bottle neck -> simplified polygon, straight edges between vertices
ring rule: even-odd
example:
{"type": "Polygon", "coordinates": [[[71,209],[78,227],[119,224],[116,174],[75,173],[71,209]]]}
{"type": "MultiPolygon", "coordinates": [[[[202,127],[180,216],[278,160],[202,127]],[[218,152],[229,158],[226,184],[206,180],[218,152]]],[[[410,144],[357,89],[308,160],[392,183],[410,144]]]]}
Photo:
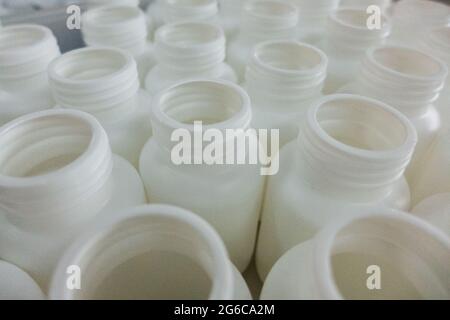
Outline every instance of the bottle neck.
{"type": "Polygon", "coordinates": [[[300,126],[300,133],[298,139],[298,148],[301,159],[300,163],[304,166],[302,171],[303,177],[325,192],[329,191],[334,194],[349,195],[356,197],[358,201],[374,199],[384,196],[402,176],[411,159],[417,140],[417,134],[411,123],[399,112],[381,102],[360,96],[346,95],[332,95],[323,98],[310,108],[304,121],[300,126]]]}
{"type": "Polygon", "coordinates": [[[137,105],[139,82],[136,63],[131,55],[119,49],[105,48],[84,48],[67,53],[53,61],[49,67],[49,76],[51,88],[54,98],[58,105],[63,108],[80,110],[92,114],[101,121],[110,122],[115,122],[134,111],[137,105]]]}
{"type": "Polygon", "coordinates": [[[414,117],[426,113],[430,106],[438,99],[439,95],[443,88],[448,74],[448,69],[445,64],[424,53],[408,48],[392,46],[370,48],[362,61],[357,79],[357,83],[360,89],[361,93],[385,102],[395,107],[408,116],[414,117]]]}
{"type": "Polygon", "coordinates": [[[60,55],[60,51],[56,39],[52,33],[48,28],[37,25],[17,25],[5,27],[0,29],[0,89],[8,92],[27,91],[32,91],[47,85],[47,68],[50,62],[55,58],[60,55]]]}
{"type": "Polygon", "coordinates": [[[106,204],[110,197],[109,180],[112,169],[112,156],[107,136],[98,122],[91,116],[77,111],[59,110],[52,110],[31,114],[10,122],[0,130],[0,207],[12,223],[22,228],[50,228],[62,224],[69,225],[96,213],[106,204]]]}
{"type": "Polygon", "coordinates": [[[239,37],[240,41],[250,45],[267,40],[294,39],[296,35],[296,29],[298,22],[298,9],[290,3],[277,0],[265,0],[261,1],[251,1],[245,4],[241,22],[241,29],[239,37]]]}
{"type": "Polygon", "coordinates": [[[141,54],[145,50],[147,45],[148,31],[146,19],[144,13],[138,7],[124,6],[105,6],[90,10],[83,15],[82,24],[82,32],[85,43],[89,46],[110,46],[126,50],[135,56],[141,54]]]}
{"type": "Polygon", "coordinates": [[[339,5],[339,0],[317,0],[313,1],[307,0],[293,0],[293,2],[299,9],[299,23],[298,27],[301,29],[305,28],[308,29],[324,29],[326,26],[327,19],[330,13],[337,9],[339,5]]]}
{"type": "Polygon", "coordinates": [[[254,105],[269,105],[278,109],[284,106],[291,106],[297,109],[299,102],[316,98],[321,94],[327,70],[327,57],[323,52],[312,46],[295,41],[269,41],[256,46],[248,65],[246,76],[246,88],[251,98],[254,105]]]}
{"type": "Polygon", "coordinates": [[[183,209],[164,205],[147,205],[122,212],[120,216],[114,216],[91,228],[78,239],[66,253],[57,266],[50,290],[50,299],[76,300],[105,299],[111,296],[111,292],[104,288],[111,286],[121,289],[114,295],[118,299],[189,299],[194,297],[198,299],[228,300],[233,298],[235,287],[233,280],[233,270],[225,246],[216,231],[200,217],[183,209]],[[73,265],[79,266],[84,272],[81,290],[71,290],[66,287],[67,267],[73,265]],[[148,286],[137,285],[136,279],[142,283],[151,284],[148,286]],[[143,270],[158,270],[158,272],[149,272],[143,270]],[[190,282],[186,288],[186,276],[190,282]],[[116,273],[119,266],[123,272],[116,273]],[[133,274],[133,280],[128,277],[133,274]]]}
{"type": "Polygon", "coordinates": [[[217,18],[219,10],[217,0],[205,0],[201,1],[191,0],[164,0],[162,4],[162,16],[165,23],[182,22],[193,21],[214,22],[217,18]]]}
{"type": "MultiPolygon", "coordinates": [[[[250,99],[244,90],[240,87],[227,81],[211,80],[199,80],[197,81],[190,81],[175,85],[161,93],[155,101],[152,110],[152,119],[153,137],[160,147],[170,156],[181,145],[183,149],[183,163],[194,164],[206,164],[202,154],[211,143],[206,141],[205,135],[208,131],[220,136],[224,148],[232,140],[244,135],[250,124],[251,118],[250,99]],[[238,132],[236,136],[228,134],[230,129],[238,132]]],[[[215,158],[224,160],[227,149],[216,150],[215,158]]]]}
{"type": "Polygon", "coordinates": [[[218,71],[222,65],[225,59],[226,43],[225,36],[221,28],[213,24],[196,22],[183,22],[165,25],[158,30],[155,36],[155,53],[158,64],[165,72],[176,76],[209,75],[214,76],[218,71]]]}
{"type": "Polygon", "coordinates": [[[367,25],[369,16],[365,9],[343,8],[336,11],[329,15],[327,26],[327,38],[326,43],[328,52],[340,58],[348,60],[358,60],[358,58],[363,56],[367,49],[374,46],[383,45],[390,32],[390,25],[385,15],[381,16],[381,28],[370,30],[367,25]]]}

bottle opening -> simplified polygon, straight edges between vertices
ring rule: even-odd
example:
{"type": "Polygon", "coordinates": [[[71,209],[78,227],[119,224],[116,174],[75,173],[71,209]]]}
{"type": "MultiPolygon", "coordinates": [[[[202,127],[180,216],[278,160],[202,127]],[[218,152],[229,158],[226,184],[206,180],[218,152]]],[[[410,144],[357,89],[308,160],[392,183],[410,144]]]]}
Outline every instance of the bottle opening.
{"type": "Polygon", "coordinates": [[[381,299],[385,300],[398,299],[448,299],[449,293],[447,285],[449,276],[448,268],[449,252],[448,243],[439,236],[435,236],[436,232],[418,220],[411,220],[402,214],[401,218],[396,215],[377,215],[356,219],[339,229],[334,238],[330,256],[330,265],[335,286],[344,299],[381,299]]]}
{"type": "Polygon", "coordinates": [[[224,35],[220,28],[213,26],[215,25],[204,23],[196,23],[190,22],[188,23],[181,23],[171,24],[161,28],[157,33],[156,37],[157,41],[171,46],[176,47],[180,50],[194,46],[199,46],[213,43],[222,39],[225,44],[224,35]]]}

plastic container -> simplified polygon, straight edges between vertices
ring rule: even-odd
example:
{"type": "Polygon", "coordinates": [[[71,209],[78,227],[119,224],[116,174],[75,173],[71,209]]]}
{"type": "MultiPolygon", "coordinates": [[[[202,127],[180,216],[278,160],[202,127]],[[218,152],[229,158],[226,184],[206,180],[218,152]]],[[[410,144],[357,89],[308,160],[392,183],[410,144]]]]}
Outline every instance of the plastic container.
{"type": "MultiPolygon", "coordinates": [[[[237,154],[245,158],[248,150],[239,149],[235,154],[226,152],[225,148],[217,153],[215,159],[221,158],[223,165],[204,157],[210,145],[205,135],[213,133],[223,135],[223,142],[237,145],[237,140],[247,133],[251,120],[251,109],[249,97],[243,89],[233,83],[219,80],[197,80],[177,84],[167,89],[155,99],[152,111],[152,123],[155,133],[143,149],[140,160],[140,172],[144,182],[150,203],[166,203],[192,210],[213,225],[219,233],[227,246],[232,261],[241,272],[245,270],[253,255],[265,177],[260,174],[260,166],[249,164],[238,164],[237,154]],[[236,130],[237,136],[227,135],[226,130],[236,130]],[[179,151],[180,143],[191,153],[179,151]],[[196,126],[196,122],[201,122],[202,127],[196,126]],[[233,160],[232,164],[228,161],[229,157],[233,160]],[[181,135],[186,138],[178,140],[181,135]],[[201,145],[197,142],[199,137],[201,145]]],[[[251,133],[248,141],[256,142],[256,135],[251,133]]]]}
{"type": "Polygon", "coordinates": [[[450,237],[450,193],[440,193],[429,197],[425,199],[415,206],[412,212],[414,215],[427,221],[435,226],[440,229],[450,237]]]}
{"type": "Polygon", "coordinates": [[[423,0],[401,0],[392,7],[392,23],[393,27],[391,36],[389,42],[396,45],[408,46],[413,47],[419,42],[423,35],[433,29],[447,25],[450,23],[450,6],[435,1],[423,0]]]}
{"type": "Polygon", "coordinates": [[[288,2],[279,0],[253,0],[245,3],[241,19],[241,23],[239,32],[235,38],[231,39],[228,45],[227,57],[227,61],[237,73],[239,81],[243,81],[245,74],[245,68],[256,44],[270,40],[294,40],[296,35],[296,29],[298,22],[298,9],[292,4],[288,2]]]}
{"type": "Polygon", "coordinates": [[[53,269],[65,246],[97,216],[121,209],[145,203],[146,199],[141,179],[135,169],[125,160],[111,153],[106,133],[97,120],[89,114],[71,110],[49,110],[26,115],[0,128],[0,255],[4,260],[14,263],[32,276],[45,292],[53,269]]]}
{"type": "Polygon", "coordinates": [[[335,93],[339,89],[346,84],[354,80],[360,64],[360,60],[364,57],[366,52],[370,47],[383,45],[390,32],[390,24],[386,16],[382,14],[381,21],[381,28],[372,30],[367,27],[367,21],[369,17],[365,9],[351,8],[341,8],[330,14],[327,26],[327,33],[323,45],[323,47],[329,59],[329,65],[327,78],[324,91],[325,94],[335,93]]]}
{"type": "Polygon", "coordinates": [[[317,0],[313,1],[307,0],[289,0],[299,8],[298,13],[299,13],[298,28],[298,38],[302,41],[315,45],[320,44],[326,35],[326,27],[328,16],[339,7],[339,0],[317,0]]]}
{"type": "Polygon", "coordinates": [[[408,185],[403,175],[404,171],[411,159],[417,140],[417,135],[412,124],[398,111],[380,102],[362,96],[342,95],[330,95],[321,99],[310,108],[300,128],[299,138],[281,148],[279,173],[269,178],[266,192],[256,256],[256,264],[260,278],[264,279],[276,261],[287,251],[298,244],[310,239],[335,217],[354,212],[361,212],[380,205],[406,210],[410,208],[410,194],[408,185]]]}
{"type": "Polygon", "coordinates": [[[155,52],[158,63],[149,73],[146,78],[145,83],[146,90],[153,96],[157,94],[163,90],[180,81],[200,78],[221,79],[237,82],[236,74],[229,65],[224,62],[226,53],[226,40],[223,30],[217,25],[209,23],[195,22],[182,22],[178,23],[168,24],[160,28],[155,35],[155,52]]]}
{"type": "Polygon", "coordinates": [[[276,264],[267,278],[261,295],[262,299],[316,299],[337,300],[344,299],[353,300],[450,299],[449,278],[450,240],[436,228],[408,214],[381,208],[372,213],[342,218],[323,229],[314,239],[296,246],[285,254],[276,264]]]}
{"type": "Polygon", "coordinates": [[[136,63],[131,55],[120,49],[108,48],[83,48],[66,53],[52,63],[49,67],[49,75],[52,92],[58,108],[80,110],[94,115],[101,123],[107,132],[113,151],[126,159],[137,167],[140,150],[151,135],[150,110],[151,98],[144,90],[140,89],[136,63]]]}
{"type": "Polygon", "coordinates": [[[22,270],[15,266],[7,262],[0,260],[0,300],[41,300],[45,299],[44,294],[34,280],[26,273],[22,270]]]}
{"type": "Polygon", "coordinates": [[[354,83],[344,87],[341,92],[354,93],[374,98],[389,104],[407,116],[417,130],[419,139],[415,154],[406,174],[408,181],[412,186],[416,175],[419,170],[421,161],[427,153],[441,127],[441,120],[438,112],[434,104],[437,100],[442,90],[448,74],[448,68],[443,62],[414,49],[396,46],[383,46],[369,49],[361,65],[354,83]]]}
{"type": "Polygon", "coordinates": [[[375,5],[381,8],[383,12],[386,12],[390,8],[392,4],[392,0],[340,0],[339,5],[342,8],[362,8],[366,10],[369,6],[374,5],[375,5]]]}
{"type": "Polygon", "coordinates": [[[56,39],[48,28],[36,25],[15,25],[5,27],[0,29],[0,126],[20,116],[37,111],[51,108],[54,104],[50,91],[48,83],[47,68],[50,62],[55,58],[60,55],[60,51],[56,39]]]}
{"type": "Polygon", "coordinates": [[[107,6],[89,10],[83,14],[82,23],[82,30],[84,42],[89,46],[96,47],[106,46],[123,49],[132,55],[136,59],[139,76],[142,84],[150,69],[156,64],[152,44],[148,39],[149,30],[145,14],[137,7],[126,6],[107,6]]]}
{"type": "Polygon", "coordinates": [[[325,81],[328,60],[325,54],[315,47],[295,41],[285,41],[280,40],[265,42],[257,45],[250,59],[247,69],[245,87],[252,101],[252,127],[260,129],[280,129],[280,147],[298,136],[298,126],[312,102],[322,96],[321,92],[325,81]]]}
{"type": "Polygon", "coordinates": [[[221,24],[228,38],[231,39],[238,32],[240,24],[240,18],[242,14],[242,10],[244,5],[247,0],[219,0],[219,6],[220,10],[219,11],[221,20],[221,24]]]}
{"type": "Polygon", "coordinates": [[[66,252],[55,271],[49,295],[51,299],[77,300],[96,299],[111,299],[134,300],[153,299],[186,300],[207,299],[222,300],[251,299],[249,291],[242,277],[229,260],[225,246],[217,233],[211,226],[194,214],[181,208],[158,205],[151,205],[126,210],[98,223],[82,234],[66,252]],[[69,290],[66,285],[67,267],[75,264],[83,271],[81,281],[81,290],[69,290]]]}
{"type": "Polygon", "coordinates": [[[86,0],[89,9],[105,6],[123,5],[130,6],[139,6],[140,0],[86,0]]]}

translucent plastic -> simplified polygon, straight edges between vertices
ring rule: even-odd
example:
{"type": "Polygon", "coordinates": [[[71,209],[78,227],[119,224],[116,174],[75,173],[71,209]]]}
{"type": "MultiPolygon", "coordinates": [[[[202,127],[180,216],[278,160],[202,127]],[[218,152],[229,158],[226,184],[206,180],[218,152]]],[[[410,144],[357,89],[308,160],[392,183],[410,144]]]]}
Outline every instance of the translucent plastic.
{"type": "Polygon", "coordinates": [[[41,300],[45,298],[43,293],[39,287],[31,277],[25,272],[14,265],[0,260],[0,300],[41,300]]]}
{"type": "Polygon", "coordinates": [[[445,233],[450,236],[450,193],[440,193],[429,197],[425,199],[415,206],[412,212],[414,215],[427,221],[443,231],[445,233]]]}

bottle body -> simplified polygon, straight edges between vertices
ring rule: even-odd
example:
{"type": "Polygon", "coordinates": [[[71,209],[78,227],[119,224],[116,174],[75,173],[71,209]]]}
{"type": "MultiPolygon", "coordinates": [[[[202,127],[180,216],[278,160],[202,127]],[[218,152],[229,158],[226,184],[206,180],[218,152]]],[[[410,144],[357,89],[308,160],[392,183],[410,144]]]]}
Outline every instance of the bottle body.
{"type": "Polygon", "coordinates": [[[297,246],[286,253],[275,265],[264,284],[261,299],[313,300],[317,299],[336,300],[347,299],[351,300],[392,299],[448,299],[450,293],[445,279],[448,278],[449,240],[440,231],[421,220],[404,213],[384,208],[378,208],[368,213],[352,216],[341,217],[325,228],[313,239],[297,246]],[[392,259],[392,255],[397,256],[401,255],[403,259],[392,259]],[[368,281],[369,275],[373,276],[376,281],[368,281]],[[380,269],[382,278],[380,284],[380,269]]]}
{"type": "Polygon", "coordinates": [[[101,122],[108,134],[114,152],[128,160],[137,167],[140,151],[151,133],[150,111],[151,98],[144,90],[140,89],[136,63],[130,54],[120,49],[108,48],[85,48],[69,52],[52,62],[49,68],[50,80],[53,95],[59,108],[81,110],[93,115],[101,122]]]}
{"type": "MultiPolygon", "coordinates": [[[[224,164],[211,163],[205,161],[195,162],[201,157],[191,160],[190,154],[181,154],[182,162],[175,161],[178,156],[177,146],[187,142],[187,149],[205,150],[207,144],[200,146],[194,142],[200,129],[190,123],[201,121],[204,125],[204,134],[210,129],[214,131],[241,130],[238,135],[244,134],[249,126],[251,119],[249,98],[241,88],[228,82],[220,81],[205,81],[199,80],[178,84],[164,91],[152,109],[152,124],[156,126],[154,130],[154,135],[146,144],[140,157],[140,172],[144,182],[150,203],[167,203],[186,208],[195,212],[213,225],[222,237],[229,251],[231,259],[239,270],[243,271],[249,265],[253,252],[265,179],[260,174],[260,166],[248,164],[224,164]],[[187,130],[189,141],[171,142],[170,137],[178,133],[178,129],[187,130]],[[224,115],[225,110],[231,114],[224,115]]],[[[252,141],[256,141],[256,135],[250,132],[252,141]]],[[[200,132],[200,140],[204,136],[200,132]]],[[[226,157],[226,153],[219,155],[226,157]]]]}
{"type": "Polygon", "coordinates": [[[60,55],[60,51],[56,39],[50,30],[44,26],[31,25],[15,25],[2,28],[0,34],[0,126],[23,115],[37,111],[51,108],[54,103],[48,84],[47,67],[52,60],[60,55]]]}
{"type": "Polygon", "coordinates": [[[437,228],[441,229],[445,234],[450,235],[450,193],[438,193],[425,199],[416,205],[412,211],[414,215],[429,222],[437,228]]]}
{"type": "Polygon", "coordinates": [[[148,205],[119,212],[107,219],[99,220],[97,224],[80,236],[66,252],[55,271],[50,292],[50,299],[76,300],[93,299],[168,299],[172,300],[185,299],[193,300],[200,299],[251,299],[249,291],[242,277],[229,260],[225,247],[215,230],[203,220],[194,214],[183,209],[164,205],[148,205]],[[81,284],[81,290],[68,290],[65,284],[65,269],[71,265],[79,265],[85,274],[81,284]],[[115,244],[105,248],[102,243],[115,244]],[[102,234],[99,240],[98,233],[102,234]],[[104,257],[98,260],[98,256],[104,257]]]}
{"type": "Polygon", "coordinates": [[[0,300],[42,300],[46,298],[43,293],[39,287],[31,277],[23,271],[17,267],[9,263],[0,260],[0,300]]]}
{"type": "Polygon", "coordinates": [[[6,125],[0,135],[2,144],[11,148],[17,143],[25,146],[22,152],[14,153],[13,149],[3,148],[4,152],[10,152],[9,161],[2,163],[1,169],[3,174],[0,183],[3,195],[0,200],[1,221],[0,226],[0,254],[6,260],[14,263],[28,272],[39,284],[45,292],[51,273],[64,247],[95,217],[118,209],[145,203],[145,193],[138,173],[128,162],[117,156],[111,155],[106,134],[99,124],[92,116],[76,111],[51,110],[22,117],[6,125]],[[11,132],[16,135],[13,141],[5,132],[11,127],[15,127],[11,132]],[[44,144],[30,138],[30,134],[40,137],[44,144]],[[15,184],[22,186],[18,188],[11,187],[15,184]]]}
{"type": "MultiPolygon", "coordinates": [[[[416,137],[413,127],[402,115],[391,108],[376,101],[357,96],[337,95],[322,98],[308,110],[307,116],[300,128],[299,138],[282,147],[280,158],[280,170],[278,174],[269,178],[267,188],[256,255],[256,265],[261,279],[265,279],[272,266],[287,250],[300,243],[310,239],[333,218],[349,212],[357,213],[366,211],[370,208],[380,205],[407,210],[410,205],[409,188],[403,176],[403,172],[412,154],[416,137]],[[391,143],[404,151],[397,153],[391,150],[399,162],[395,166],[386,159],[378,161],[385,162],[386,168],[379,172],[378,182],[368,181],[377,175],[370,159],[364,162],[368,169],[361,169],[362,164],[352,163],[359,157],[349,156],[355,150],[371,150],[377,144],[376,150],[390,150],[391,143]],[[384,145],[374,133],[386,130],[380,119],[384,118],[393,126],[388,130],[399,139],[384,145]],[[324,131],[318,129],[316,122],[333,138],[323,145],[318,141],[325,139],[323,135],[324,131]],[[374,114],[366,118],[359,113],[358,108],[365,108],[365,112],[374,114]],[[401,136],[396,135],[402,131],[403,124],[409,129],[403,132],[401,136]],[[346,151],[333,152],[345,146],[346,151]],[[360,168],[361,172],[356,173],[354,168],[360,168]],[[307,128],[314,128],[316,135],[307,128]],[[348,158],[344,161],[344,155],[348,152],[348,158]],[[378,111],[389,110],[388,114],[378,111]],[[367,135],[363,132],[373,132],[367,135]],[[375,122],[370,121],[372,116],[375,122]]],[[[370,151],[365,155],[371,158],[378,151],[370,151]]]]}

